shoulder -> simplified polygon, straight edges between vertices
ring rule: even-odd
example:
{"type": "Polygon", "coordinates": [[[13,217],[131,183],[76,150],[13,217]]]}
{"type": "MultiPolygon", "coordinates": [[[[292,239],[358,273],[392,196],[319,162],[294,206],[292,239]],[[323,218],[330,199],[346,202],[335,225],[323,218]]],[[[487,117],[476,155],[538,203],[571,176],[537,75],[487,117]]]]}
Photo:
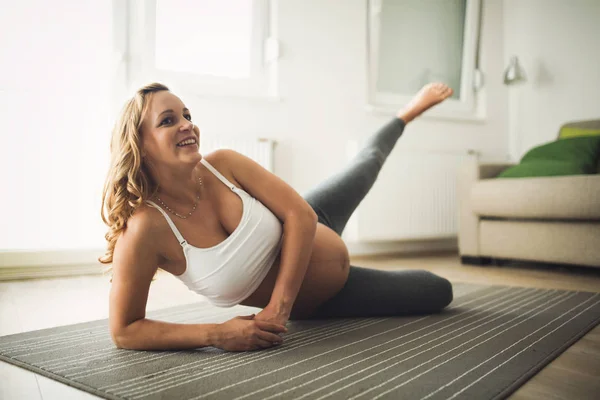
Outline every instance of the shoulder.
{"type": "Polygon", "coordinates": [[[316,221],[317,217],[312,208],[293,187],[273,173],[266,169],[259,163],[252,158],[236,151],[229,149],[223,149],[210,154],[220,166],[235,183],[251,196],[259,201],[283,222],[291,215],[307,214],[316,221]]]}
{"type": "MultiPolygon", "coordinates": [[[[203,155],[203,159],[220,172],[223,168],[227,171],[231,171],[231,163],[239,153],[231,149],[218,149],[207,154],[203,155]]],[[[198,169],[201,166],[205,167],[200,161],[197,166],[198,169]]]]}
{"type": "Polygon", "coordinates": [[[219,149],[204,156],[204,159],[211,165],[221,173],[225,172],[234,176],[237,169],[242,168],[255,167],[260,165],[249,157],[232,149],[219,149]]]}
{"type": "Polygon", "coordinates": [[[118,239],[116,244],[115,251],[129,253],[131,257],[133,252],[139,254],[143,252],[146,258],[160,260],[162,253],[159,246],[160,242],[159,238],[163,230],[160,218],[161,217],[159,211],[147,205],[141,205],[126,222],[126,226],[122,234],[118,239]]]}
{"type": "MultiPolygon", "coordinates": [[[[207,161],[210,165],[234,184],[238,184],[238,183],[233,174],[234,166],[240,154],[232,149],[219,149],[203,156],[203,160],[207,161]]],[[[202,174],[204,169],[204,174],[214,175],[208,171],[208,167],[201,162],[199,162],[196,168],[199,173],[202,174]]]]}
{"type": "Polygon", "coordinates": [[[131,217],[127,220],[125,232],[128,232],[133,235],[151,236],[159,225],[157,215],[159,211],[147,204],[144,204],[135,210],[131,217]]]}

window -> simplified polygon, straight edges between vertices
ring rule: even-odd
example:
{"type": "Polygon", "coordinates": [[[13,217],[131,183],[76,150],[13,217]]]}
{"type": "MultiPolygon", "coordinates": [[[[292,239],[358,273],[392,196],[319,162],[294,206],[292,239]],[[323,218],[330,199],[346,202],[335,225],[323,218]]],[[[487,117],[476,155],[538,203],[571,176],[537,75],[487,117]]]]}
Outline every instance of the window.
{"type": "Polygon", "coordinates": [[[179,86],[188,91],[198,94],[242,96],[276,96],[276,61],[278,57],[278,46],[269,12],[275,0],[149,0],[144,2],[131,2],[130,22],[134,28],[130,35],[130,51],[132,55],[131,76],[130,84],[135,88],[154,80],[164,82],[171,86],[179,86]]]}
{"type": "Polygon", "coordinates": [[[480,77],[477,68],[477,40],[479,33],[479,20],[480,0],[369,0],[368,40],[368,104],[373,111],[384,111],[395,110],[406,103],[424,84],[434,81],[443,81],[454,89],[453,97],[430,111],[426,115],[449,118],[477,118],[479,112],[476,79],[480,77]]]}
{"type": "Polygon", "coordinates": [[[2,69],[0,80],[0,117],[2,121],[0,156],[1,181],[3,186],[0,207],[4,211],[0,233],[0,250],[104,248],[106,228],[100,217],[102,186],[108,168],[110,133],[114,121],[110,115],[115,67],[113,56],[112,29],[112,0],[102,0],[86,2],[69,0],[25,0],[11,3],[0,14],[0,62],[2,69]]]}

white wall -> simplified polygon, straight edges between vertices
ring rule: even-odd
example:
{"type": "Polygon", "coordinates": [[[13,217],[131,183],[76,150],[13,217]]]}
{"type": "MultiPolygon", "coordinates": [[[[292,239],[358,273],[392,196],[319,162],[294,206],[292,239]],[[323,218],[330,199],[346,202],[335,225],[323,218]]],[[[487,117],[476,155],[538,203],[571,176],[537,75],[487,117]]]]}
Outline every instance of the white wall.
{"type": "Polygon", "coordinates": [[[0,249],[63,249],[102,246],[105,229],[100,218],[100,205],[103,180],[108,162],[110,127],[108,101],[110,95],[109,76],[111,60],[111,1],[84,2],[69,0],[23,0],[6,2],[0,14],[0,181],[2,186],[0,198],[0,249]]]}
{"type": "MultiPolygon", "coordinates": [[[[281,42],[280,81],[281,102],[201,98],[185,93],[179,93],[193,113],[195,121],[206,134],[233,135],[251,134],[275,138],[279,141],[275,163],[276,173],[301,193],[305,191],[339,169],[347,162],[346,149],[347,141],[364,139],[392,117],[368,114],[366,110],[366,0],[288,0],[280,1],[278,10],[279,38],[281,42]]],[[[11,144],[3,155],[11,154],[15,163],[30,149],[19,147],[19,139],[27,133],[44,134],[51,138],[61,137],[65,146],[53,146],[54,156],[49,155],[46,145],[35,154],[44,155],[41,159],[27,158],[12,169],[9,162],[2,163],[2,181],[11,184],[3,189],[3,210],[14,214],[2,228],[0,249],[12,248],[31,249],[54,247],[71,248],[104,247],[104,228],[99,218],[99,193],[108,164],[107,155],[109,132],[103,133],[94,128],[93,139],[83,139],[81,135],[87,130],[85,117],[75,118],[66,111],[55,118],[64,124],[45,125],[35,113],[28,119],[14,120],[9,129],[3,129],[2,142],[11,144]],[[41,180],[45,182],[36,201],[23,199],[17,185],[42,185],[41,180]],[[71,161],[55,171],[48,170],[48,162],[71,156],[71,161]],[[80,137],[82,148],[66,144],[80,137]],[[82,151],[76,158],[63,150],[82,151]],[[42,229],[38,235],[30,234],[34,229],[42,229]],[[47,185],[56,185],[59,189],[50,189],[47,185]],[[69,171],[77,176],[71,178],[67,175],[69,171]],[[80,185],[86,177],[90,182],[80,185]],[[80,206],[73,205],[79,198],[80,206]]],[[[507,92],[501,81],[503,62],[503,14],[501,1],[484,1],[482,52],[482,66],[486,79],[484,98],[487,116],[484,122],[451,122],[443,120],[421,119],[412,123],[398,144],[401,148],[457,151],[480,150],[485,158],[504,158],[507,150],[507,92]]],[[[5,106],[13,102],[9,95],[2,99],[5,106]]],[[[90,124],[98,124],[101,120],[91,120],[90,124]]],[[[43,143],[56,143],[52,138],[43,143]]],[[[3,120],[11,115],[2,113],[3,120]]]]}
{"type": "Polygon", "coordinates": [[[510,89],[510,123],[514,144],[510,151],[512,158],[517,160],[526,152],[537,145],[554,140],[561,124],[575,120],[600,118],[600,0],[504,0],[504,65],[508,64],[510,56],[517,55],[528,77],[528,82],[510,89]]]}
{"type": "MultiPolygon", "coordinates": [[[[278,17],[282,56],[280,63],[280,91],[283,99],[280,103],[202,99],[183,94],[202,130],[211,134],[237,135],[245,133],[276,138],[279,142],[275,166],[277,174],[302,193],[346,164],[346,144],[348,140],[361,140],[375,131],[392,117],[370,114],[365,111],[366,95],[366,0],[303,0],[305,1],[280,1],[278,17]]],[[[398,143],[398,147],[458,151],[473,149],[481,150],[485,158],[504,158],[507,150],[506,90],[502,83],[502,2],[488,0],[484,5],[482,67],[486,77],[485,101],[488,118],[482,123],[424,119],[414,121],[398,143]]],[[[398,57],[409,58],[411,54],[399,54],[398,57]]]]}

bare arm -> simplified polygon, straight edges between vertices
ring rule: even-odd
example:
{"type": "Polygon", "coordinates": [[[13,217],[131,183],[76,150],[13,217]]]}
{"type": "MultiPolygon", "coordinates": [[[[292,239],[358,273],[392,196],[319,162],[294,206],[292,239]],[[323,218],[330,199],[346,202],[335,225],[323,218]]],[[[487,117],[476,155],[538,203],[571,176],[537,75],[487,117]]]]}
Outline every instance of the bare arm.
{"type": "Polygon", "coordinates": [[[268,306],[275,312],[289,316],[294,303],[304,279],[312,251],[317,225],[317,219],[313,213],[300,213],[287,216],[283,223],[284,231],[280,268],[268,306]]]}
{"type": "Polygon", "coordinates": [[[131,218],[125,231],[117,242],[113,257],[113,276],[109,304],[109,323],[112,340],[118,348],[141,350],[163,350],[188,349],[213,346],[228,350],[239,351],[270,347],[274,343],[278,343],[282,340],[276,333],[285,332],[285,327],[271,323],[256,321],[248,317],[238,317],[220,324],[183,324],[158,321],[145,318],[145,312],[151,280],[155,273],[159,262],[159,255],[156,251],[157,243],[156,229],[148,215],[142,213],[131,218]]]}
{"type": "Polygon", "coordinates": [[[305,276],[311,254],[318,221],[318,217],[310,205],[287,183],[261,166],[249,157],[232,150],[219,150],[218,157],[222,159],[233,175],[246,191],[266,206],[283,224],[284,230],[280,269],[269,303],[256,317],[283,323],[287,321],[305,276]]]}
{"type": "Polygon", "coordinates": [[[218,324],[178,324],[158,321],[147,319],[140,319],[130,324],[121,331],[117,341],[115,341],[118,348],[137,350],[163,350],[190,349],[211,346],[215,343],[215,337],[218,324]]]}
{"type": "Polygon", "coordinates": [[[147,350],[203,347],[211,345],[212,335],[216,324],[196,325],[176,324],[145,319],[145,313],[151,280],[158,268],[159,260],[155,238],[156,229],[153,224],[147,210],[131,217],[125,230],[117,242],[113,256],[113,275],[109,303],[109,318],[111,335],[116,346],[120,348],[147,350]]]}

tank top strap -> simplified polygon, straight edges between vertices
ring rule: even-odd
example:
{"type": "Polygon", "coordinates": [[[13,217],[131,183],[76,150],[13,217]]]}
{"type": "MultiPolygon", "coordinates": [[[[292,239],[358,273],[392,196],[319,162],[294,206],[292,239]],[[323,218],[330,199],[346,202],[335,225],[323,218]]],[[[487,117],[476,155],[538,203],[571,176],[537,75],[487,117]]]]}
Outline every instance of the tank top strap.
{"type": "Polygon", "coordinates": [[[153,201],[147,200],[147,204],[148,203],[162,213],[169,225],[171,229],[177,238],[182,247],[186,245],[187,243],[177,228],[172,220],[164,210],[155,203],[153,201]]]}
{"type": "Polygon", "coordinates": [[[217,170],[207,161],[203,158],[202,157],[201,161],[205,166],[227,186],[233,191],[234,191],[238,188],[234,185],[217,170]]]}

